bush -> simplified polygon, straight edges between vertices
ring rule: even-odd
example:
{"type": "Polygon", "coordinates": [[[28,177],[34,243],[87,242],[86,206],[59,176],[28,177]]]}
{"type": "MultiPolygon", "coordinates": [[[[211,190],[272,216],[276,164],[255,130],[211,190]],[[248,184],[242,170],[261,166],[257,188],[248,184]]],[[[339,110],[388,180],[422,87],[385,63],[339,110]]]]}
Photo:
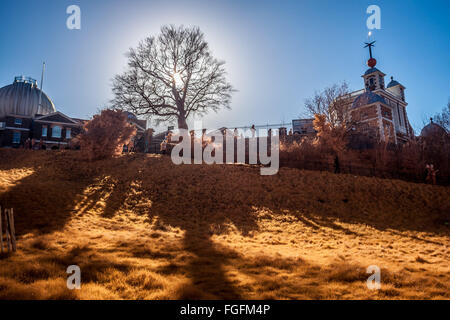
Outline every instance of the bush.
{"type": "Polygon", "coordinates": [[[79,141],[82,152],[89,160],[103,159],[108,158],[121,153],[123,149],[123,145],[128,144],[133,136],[136,134],[136,130],[134,126],[128,123],[126,115],[121,110],[116,110],[104,109],[99,115],[95,115],[92,120],[88,121],[84,126],[84,130],[79,136],[79,141]]]}
{"type": "MultiPolygon", "coordinates": [[[[354,148],[348,140],[353,137],[344,138],[340,143],[331,133],[325,132],[326,136],[303,138],[298,141],[292,141],[283,138],[280,142],[280,166],[294,167],[301,169],[334,171],[333,159],[338,154],[341,169],[343,173],[401,179],[419,182],[425,182],[425,164],[433,164],[435,168],[439,170],[437,177],[438,183],[446,185],[450,184],[450,145],[449,141],[434,139],[430,141],[423,138],[416,138],[404,144],[395,144],[368,139],[369,143],[363,144],[371,147],[354,148]],[[341,146],[346,143],[347,147],[341,150],[341,146]]],[[[359,137],[364,140],[364,136],[359,137]]]]}

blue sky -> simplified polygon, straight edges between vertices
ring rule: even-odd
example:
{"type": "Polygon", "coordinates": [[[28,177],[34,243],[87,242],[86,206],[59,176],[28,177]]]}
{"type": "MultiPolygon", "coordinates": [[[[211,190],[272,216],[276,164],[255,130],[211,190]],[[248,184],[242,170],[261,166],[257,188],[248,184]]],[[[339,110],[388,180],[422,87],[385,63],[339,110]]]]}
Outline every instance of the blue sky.
{"type": "Polygon", "coordinates": [[[367,40],[366,9],[371,3],[381,7],[381,29],[374,32],[375,43],[374,56],[378,61],[377,67],[387,75],[386,84],[392,76],[406,87],[409,119],[416,130],[421,128],[423,120],[442,109],[450,97],[449,68],[450,36],[450,1],[375,1],[353,0],[333,1],[317,0],[313,1],[187,0],[182,1],[104,0],[77,1],[73,0],[23,1],[1,1],[0,8],[0,86],[10,84],[16,75],[25,75],[40,79],[42,61],[47,62],[44,90],[53,100],[58,110],[74,117],[90,117],[111,99],[111,78],[124,70],[126,63],[125,52],[147,36],[157,35],[162,24],[197,25],[204,32],[215,56],[226,61],[229,80],[238,91],[234,95],[231,111],[210,114],[203,119],[207,128],[286,122],[298,117],[303,111],[304,100],[325,87],[346,80],[354,91],[363,87],[361,76],[367,68],[368,53],[362,43],[367,40]],[[66,25],[66,9],[71,3],[81,7],[81,30],[67,30],[66,25]]]}

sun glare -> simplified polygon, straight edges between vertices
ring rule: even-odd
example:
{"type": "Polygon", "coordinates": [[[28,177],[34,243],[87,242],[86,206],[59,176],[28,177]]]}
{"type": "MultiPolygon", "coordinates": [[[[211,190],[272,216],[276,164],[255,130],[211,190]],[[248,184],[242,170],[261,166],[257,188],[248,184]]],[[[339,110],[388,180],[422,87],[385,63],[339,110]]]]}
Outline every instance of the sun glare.
{"type": "Polygon", "coordinates": [[[182,85],[183,81],[182,82],[182,78],[180,74],[181,73],[176,72],[173,74],[173,78],[175,82],[176,86],[178,86],[182,85]]]}

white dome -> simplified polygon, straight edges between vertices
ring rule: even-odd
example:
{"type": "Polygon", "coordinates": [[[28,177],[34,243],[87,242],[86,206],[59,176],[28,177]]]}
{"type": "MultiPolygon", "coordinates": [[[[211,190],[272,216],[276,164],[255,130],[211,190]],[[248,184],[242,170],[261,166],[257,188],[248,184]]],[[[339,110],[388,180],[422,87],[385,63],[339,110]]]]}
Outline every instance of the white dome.
{"type": "Polygon", "coordinates": [[[0,117],[3,117],[8,114],[33,117],[37,114],[46,115],[57,111],[56,110],[53,103],[47,95],[43,91],[41,97],[41,104],[39,107],[39,98],[41,90],[37,87],[37,83],[34,79],[22,77],[16,77],[13,84],[0,88],[0,117]]]}

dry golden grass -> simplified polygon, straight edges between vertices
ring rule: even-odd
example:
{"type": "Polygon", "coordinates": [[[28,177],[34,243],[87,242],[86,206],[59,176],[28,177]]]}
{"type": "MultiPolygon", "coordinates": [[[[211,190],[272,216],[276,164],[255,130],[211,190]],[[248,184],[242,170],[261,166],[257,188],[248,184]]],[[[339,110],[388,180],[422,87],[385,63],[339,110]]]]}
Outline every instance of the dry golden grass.
{"type": "Polygon", "coordinates": [[[48,151],[0,150],[0,203],[15,209],[16,229],[19,234],[17,254],[0,256],[0,299],[327,299],[450,299],[449,285],[450,278],[448,247],[450,243],[448,222],[450,213],[449,188],[397,181],[282,168],[277,176],[260,176],[258,168],[243,165],[189,166],[174,166],[169,158],[146,155],[130,155],[91,163],[80,159],[80,154],[72,151],[52,152],[48,151]],[[71,291],[66,288],[66,267],[79,264],[82,274],[82,289],[71,291]],[[366,269],[370,264],[381,267],[382,290],[372,291],[366,288],[366,269]]]}

